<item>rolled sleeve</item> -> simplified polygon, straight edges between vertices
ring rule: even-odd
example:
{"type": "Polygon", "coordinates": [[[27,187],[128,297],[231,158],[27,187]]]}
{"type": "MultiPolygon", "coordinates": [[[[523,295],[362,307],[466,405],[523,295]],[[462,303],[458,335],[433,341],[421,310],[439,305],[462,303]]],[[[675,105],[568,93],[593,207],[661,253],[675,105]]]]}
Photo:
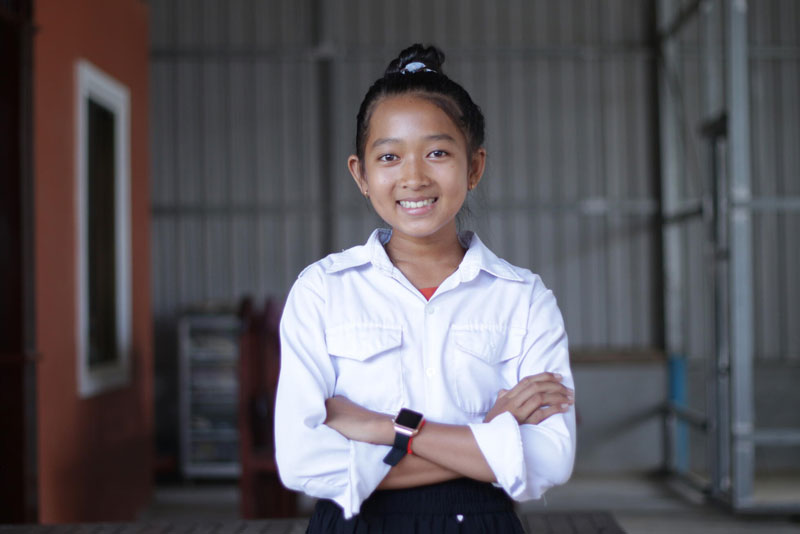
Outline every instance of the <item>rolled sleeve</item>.
{"type": "Polygon", "coordinates": [[[522,437],[526,470],[526,481],[524,490],[517,493],[508,493],[516,500],[538,499],[551,487],[566,483],[571,475],[574,462],[575,448],[575,424],[574,407],[566,413],[552,416],[545,421],[537,425],[527,424],[520,425],[520,433],[522,437]]]}
{"type": "Polygon", "coordinates": [[[331,499],[342,507],[347,518],[357,514],[364,499],[372,493],[389,471],[389,467],[381,461],[389,447],[351,441],[324,424],[326,417],[325,400],[333,394],[335,374],[324,340],[324,327],[320,320],[323,301],[319,291],[301,279],[290,292],[281,322],[281,371],[277,390],[275,419],[276,459],[281,480],[289,488],[301,491],[315,497],[331,499]]]}
{"type": "Polygon", "coordinates": [[[520,501],[540,498],[550,487],[565,483],[570,477],[574,460],[574,412],[572,408],[567,414],[551,416],[560,420],[541,423],[537,425],[525,424],[519,425],[511,413],[505,412],[497,416],[490,422],[469,425],[483,455],[501,487],[514,499],[520,501]]]}
{"type": "Polygon", "coordinates": [[[384,463],[383,459],[392,447],[355,441],[350,441],[350,488],[347,506],[340,502],[345,512],[345,517],[349,518],[353,515],[358,513],[361,504],[377,487],[389,472],[390,466],[384,463]]]}
{"type": "MultiPolygon", "coordinates": [[[[554,414],[538,424],[519,424],[510,412],[505,412],[487,423],[469,425],[483,455],[495,475],[498,484],[513,498],[520,501],[540,498],[550,487],[565,483],[571,475],[574,463],[576,443],[575,411],[573,406],[565,413],[554,414]]],[[[562,317],[552,292],[544,289],[534,297],[530,310],[528,328],[529,337],[519,366],[518,379],[543,372],[560,373],[563,378],[562,384],[570,388],[575,388],[569,364],[568,345],[562,317]]]]}
{"type": "Polygon", "coordinates": [[[526,469],[523,443],[519,425],[513,415],[508,412],[504,412],[487,423],[469,424],[470,428],[481,452],[495,475],[498,484],[512,497],[525,491],[526,469]]]}

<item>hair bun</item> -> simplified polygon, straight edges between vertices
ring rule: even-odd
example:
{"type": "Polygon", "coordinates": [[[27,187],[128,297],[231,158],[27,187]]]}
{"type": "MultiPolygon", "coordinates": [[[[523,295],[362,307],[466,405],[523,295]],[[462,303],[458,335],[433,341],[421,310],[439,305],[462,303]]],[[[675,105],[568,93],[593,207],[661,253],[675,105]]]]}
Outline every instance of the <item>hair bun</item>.
{"type": "Polygon", "coordinates": [[[417,43],[401,51],[397,58],[390,62],[385,72],[384,76],[404,73],[433,71],[442,74],[442,65],[445,59],[444,53],[439,49],[434,46],[425,47],[421,44],[417,43]],[[410,66],[414,68],[406,70],[410,66]]]}

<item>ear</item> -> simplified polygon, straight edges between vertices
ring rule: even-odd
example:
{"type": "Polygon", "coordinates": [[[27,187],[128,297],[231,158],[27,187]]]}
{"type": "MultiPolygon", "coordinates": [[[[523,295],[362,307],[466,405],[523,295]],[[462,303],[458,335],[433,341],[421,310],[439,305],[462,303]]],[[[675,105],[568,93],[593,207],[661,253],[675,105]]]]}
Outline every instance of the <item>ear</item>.
{"type": "Polygon", "coordinates": [[[362,195],[368,196],[368,189],[366,176],[362,171],[362,166],[358,157],[354,154],[349,156],[348,161],[348,168],[362,195]]]}
{"type": "Polygon", "coordinates": [[[486,150],[482,147],[474,152],[471,157],[468,176],[468,190],[474,189],[480,181],[484,173],[486,161],[486,150]]]}

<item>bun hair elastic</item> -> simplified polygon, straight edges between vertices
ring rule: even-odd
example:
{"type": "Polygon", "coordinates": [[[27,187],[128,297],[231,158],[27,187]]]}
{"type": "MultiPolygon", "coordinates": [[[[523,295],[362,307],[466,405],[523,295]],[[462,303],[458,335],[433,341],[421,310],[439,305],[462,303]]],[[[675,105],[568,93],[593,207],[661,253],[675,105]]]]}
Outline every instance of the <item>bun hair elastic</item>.
{"type": "Polygon", "coordinates": [[[410,74],[420,72],[431,72],[435,73],[437,71],[428,67],[423,63],[418,61],[414,61],[409,63],[403,67],[400,71],[401,74],[410,74]]]}

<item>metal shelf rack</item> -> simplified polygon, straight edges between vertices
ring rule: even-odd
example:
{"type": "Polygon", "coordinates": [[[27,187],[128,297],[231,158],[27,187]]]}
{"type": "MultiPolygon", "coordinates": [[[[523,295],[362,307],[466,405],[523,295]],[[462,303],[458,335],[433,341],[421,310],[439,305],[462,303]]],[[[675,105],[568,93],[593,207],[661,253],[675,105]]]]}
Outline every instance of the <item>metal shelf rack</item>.
{"type": "Polygon", "coordinates": [[[181,464],[183,475],[188,478],[234,478],[240,476],[238,418],[238,373],[240,322],[236,315],[191,313],[184,316],[179,323],[180,366],[181,464]]]}

